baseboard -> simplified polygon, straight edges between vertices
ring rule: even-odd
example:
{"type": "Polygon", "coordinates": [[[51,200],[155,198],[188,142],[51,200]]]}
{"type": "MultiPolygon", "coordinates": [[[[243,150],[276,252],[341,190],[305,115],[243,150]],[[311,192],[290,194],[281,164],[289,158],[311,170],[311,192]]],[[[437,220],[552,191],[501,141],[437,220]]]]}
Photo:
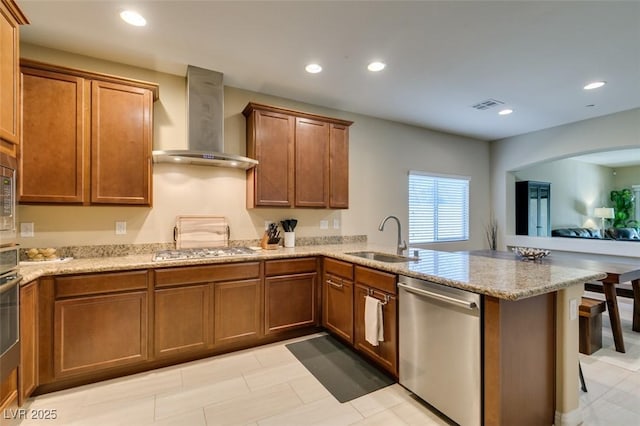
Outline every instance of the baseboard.
{"type": "Polygon", "coordinates": [[[567,413],[561,413],[557,411],[555,412],[554,421],[554,426],[577,426],[583,423],[582,411],[579,408],[567,413]]]}

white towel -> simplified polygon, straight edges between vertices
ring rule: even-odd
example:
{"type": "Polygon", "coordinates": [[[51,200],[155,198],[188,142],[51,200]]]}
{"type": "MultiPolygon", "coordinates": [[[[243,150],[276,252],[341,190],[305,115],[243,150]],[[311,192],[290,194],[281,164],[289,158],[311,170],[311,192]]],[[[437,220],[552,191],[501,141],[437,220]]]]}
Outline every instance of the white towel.
{"type": "Polygon", "coordinates": [[[382,305],[381,301],[373,297],[365,296],[365,340],[373,346],[378,346],[380,341],[384,341],[384,331],[382,305]]]}

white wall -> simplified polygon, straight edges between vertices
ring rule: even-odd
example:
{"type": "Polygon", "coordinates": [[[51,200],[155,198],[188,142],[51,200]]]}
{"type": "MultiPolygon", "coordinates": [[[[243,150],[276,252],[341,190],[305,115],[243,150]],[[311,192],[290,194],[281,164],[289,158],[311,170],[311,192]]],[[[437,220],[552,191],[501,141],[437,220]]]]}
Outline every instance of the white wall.
{"type": "MultiPolygon", "coordinates": [[[[507,244],[517,243],[517,239],[512,238],[515,229],[514,206],[514,176],[509,172],[551,160],[566,158],[580,154],[616,149],[635,148],[640,147],[640,108],[543,130],[497,141],[491,142],[491,179],[493,211],[499,223],[500,244],[503,248],[507,244]]],[[[633,247],[632,252],[640,257],[640,245],[633,247]]],[[[588,247],[589,250],[598,248],[588,247]]]]}
{"type": "Polygon", "coordinates": [[[614,184],[614,189],[630,188],[635,185],[640,185],[640,166],[630,166],[628,167],[617,167],[613,170],[615,171],[613,186],[614,184]]]}
{"type": "Polygon", "coordinates": [[[570,227],[580,227],[601,228],[601,220],[594,217],[594,208],[609,205],[609,193],[614,187],[613,169],[606,167],[569,159],[547,162],[513,172],[517,181],[530,180],[551,182],[551,229],[570,227]]]}
{"type": "MultiPolygon", "coordinates": [[[[100,244],[121,244],[171,241],[175,216],[183,214],[208,214],[226,216],[230,222],[232,239],[256,239],[261,235],[265,220],[278,220],[294,217],[300,221],[296,233],[300,236],[353,235],[366,234],[373,243],[391,244],[395,242],[396,229],[391,225],[382,233],[377,231],[378,222],[387,214],[396,214],[402,220],[404,239],[408,236],[407,185],[409,169],[471,176],[471,205],[470,242],[435,246],[442,249],[464,250],[485,247],[484,229],[490,209],[489,148],[488,143],[352,113],[329,109],[230,87],[225,87],[225,144],[228,152],[245,155],[245,120],[241,112],[249,101],[271,104],[355,121],[350,131],[350,209],[344,210],[277,209],[245,209],[245,173],[240,170],[166,164],[155,164],[153,174],[154,208],[133,207],[19,206],[19,222],[34,222],[36,237],[20,239],[24,247],[100,244]],[[114,234],[115,220],[127,220],[128,234],[120,237],[114,234]],[[329,220],[330,230],[319,229],[319,220],[329,220]],[[331,229],[334,218],[340,222],[340,229],[331,229]]],[[[160,100],[154,104],[154,149],[186,148],[184,77],[160,73],[23,44],[21,56],[37,60],[160,83],[160,100]]]]}

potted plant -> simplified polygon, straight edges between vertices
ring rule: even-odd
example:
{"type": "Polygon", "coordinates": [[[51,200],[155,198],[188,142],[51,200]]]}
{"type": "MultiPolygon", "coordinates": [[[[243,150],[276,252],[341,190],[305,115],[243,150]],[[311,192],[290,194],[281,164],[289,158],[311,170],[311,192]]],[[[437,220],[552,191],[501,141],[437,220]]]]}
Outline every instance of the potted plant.
{"type": "Polygon", "coordinates": [[[635,198],[633,192],[628,188],[623,188],[625,189],[611,191],[610,196],[611,201],[614,203],[614,209],[615,215],[613,219],[613,227],[617,228],[630,227],[638,227],[638,222],[633,219],[634,203],[635,198]]]}

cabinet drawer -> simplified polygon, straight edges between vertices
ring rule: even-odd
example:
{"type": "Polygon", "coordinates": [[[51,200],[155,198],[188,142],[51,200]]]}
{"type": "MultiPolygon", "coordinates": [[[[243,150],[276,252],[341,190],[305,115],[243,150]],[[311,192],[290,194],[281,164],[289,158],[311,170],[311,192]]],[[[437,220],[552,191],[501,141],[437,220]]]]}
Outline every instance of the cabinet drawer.
{"type": "Polygon", "coordinates": [[[81,275],[55,278],[55,294],[56,298],[63,298],[96,294],[102,294],[126,291],[139,290],[143,290],[147,289],[147,271],[130,271],[129,272],[81,275]]]}
{"type": "Polygon", "coordinates": [[[162,287],[185,284],[216,282],[257,278],[259,277],[260,268],[258,262],[250,262],[246,263],[235,263],[207,266],[200,266],[159,269],[155,270],[155,287],[162,287]]]}
{"type": "Polygon", "coordinates": [[[313,272],[317,272],[317,265],[316,258],[304,258],[300,259],[294,259],[272,260],[265,262],[265,276],[271,276],[284,275],[302,273],[313,272]]]}
{"type": "Polygon", "coordinates": [[[324,258],[324,271],[331,274],[336,275],[349,280],[353,280],[353,265],[350,263],[328,258],[324,258]]]}
{"type": "Polygon", "coordinates": [[[396,275],[359,266],[355,266],[355,280],[357,283],[372,287],[377,289],[383,291],[393,294],[397,294],[396,283],[396,275]]]}

